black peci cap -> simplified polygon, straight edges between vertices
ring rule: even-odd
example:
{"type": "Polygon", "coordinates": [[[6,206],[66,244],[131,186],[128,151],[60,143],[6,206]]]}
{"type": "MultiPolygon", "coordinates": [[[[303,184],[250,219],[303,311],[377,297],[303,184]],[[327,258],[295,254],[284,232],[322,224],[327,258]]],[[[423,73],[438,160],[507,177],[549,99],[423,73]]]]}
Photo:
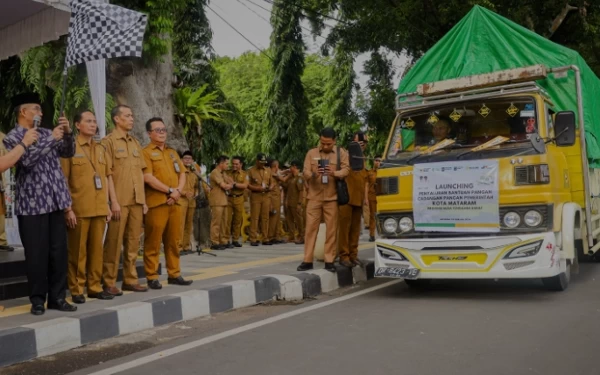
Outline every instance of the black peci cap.
{"type": "Polygon", "coordinates": [[[258,161],[265,164],[267,163],[267,159],[265,154],[261,153],[260,152],[257,156],[257,161],[258,161]]]}
{"type": "Polygon", "coordinates": [[[36,104],[41,105],[41,100],[38,94],[34,93],[22,93],[12,97],[11,102],[11,109],[13,110],[17,108],[19,106],[26,104],[36,104]]]}

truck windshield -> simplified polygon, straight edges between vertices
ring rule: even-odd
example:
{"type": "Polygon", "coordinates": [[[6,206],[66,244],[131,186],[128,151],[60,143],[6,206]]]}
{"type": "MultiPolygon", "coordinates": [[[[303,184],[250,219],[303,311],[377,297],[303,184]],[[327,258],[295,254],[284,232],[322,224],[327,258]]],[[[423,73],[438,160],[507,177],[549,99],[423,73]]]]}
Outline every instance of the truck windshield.
{"type": "Polygon", "coordinates": [[[412,161],[418,158],[420,154],[426,154],[431,162],[449,158],[455,158],[459,155],[464,154],[467,149],[483,145],[490,142],[490,148],[483,147],[478,153],[471,153],[468,158],[478,158],[489,157],[489,152],[501,150],[507,150],[501,154],[512,154],[511,150],[526,148],[532,148],[527,140],[538,132],[537,115],[535,101],[530,97],[511,97],[513,98],[489,99],[484,101],[473,101],[425,110],[407,114],[398,120],[389,146],[387,159],[405,162],[412,161]],[[428,152],[432,146],[449,139],[456,141],[449,147],[444,147],[432,153],[428,152]],[[505,137],[500,142],[498,137],[505,137]]]}

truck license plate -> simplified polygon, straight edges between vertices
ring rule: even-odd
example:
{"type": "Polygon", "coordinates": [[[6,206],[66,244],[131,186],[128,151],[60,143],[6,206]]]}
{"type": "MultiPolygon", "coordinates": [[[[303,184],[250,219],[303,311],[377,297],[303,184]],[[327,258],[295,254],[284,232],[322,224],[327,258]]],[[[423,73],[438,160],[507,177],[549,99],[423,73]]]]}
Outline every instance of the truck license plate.
{"type": "Polygon", "coordinates": [[[411,268],[387,267],[381,267],[376,270],[375,275],[377,277],[386,277],[408,279],[417,279],[420,273],[420,270],[415,268],[409,269],[411,268]]]}

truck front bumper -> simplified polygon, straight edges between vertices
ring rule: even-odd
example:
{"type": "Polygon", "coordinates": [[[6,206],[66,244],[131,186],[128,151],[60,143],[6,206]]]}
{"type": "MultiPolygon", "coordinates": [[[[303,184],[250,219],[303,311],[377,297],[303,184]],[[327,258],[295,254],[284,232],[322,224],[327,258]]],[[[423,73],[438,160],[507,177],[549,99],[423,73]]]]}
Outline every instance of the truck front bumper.
{"type": "Polygon", "coordinates": [[[405,268],[418,270],[417,278],[424,279],[516,279],[553,277],[566,270],[566,262],[556,244],[554,232],[545,233],[484,237],[476,237],[421,239],[381,239],[376,242],[375,255],[375,273],[377,277],[378,271],[395,270],[405,268]]]}

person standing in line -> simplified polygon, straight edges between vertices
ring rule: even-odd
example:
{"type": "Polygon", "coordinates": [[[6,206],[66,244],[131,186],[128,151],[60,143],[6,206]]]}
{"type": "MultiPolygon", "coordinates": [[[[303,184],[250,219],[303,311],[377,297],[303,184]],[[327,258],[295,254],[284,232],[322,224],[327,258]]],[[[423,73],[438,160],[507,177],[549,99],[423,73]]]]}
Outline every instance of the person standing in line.
{"type": "Polygon", "coordinates": [[[146,128],[151,141],[143,150],[143,154],[147,168],[144,172],[145,191],[148,209],[145,220],[144,259],[144,268],[149,287],[156,290],[163,288],[158,279],[158,268],[161,244],[163,244],[169,284],[184,286],[192,284],[192,280],[186,280],[181,276],[179,244],[181,240],[182,214],[180,201],[186,181],[186,170],[176,151],[166,145],[167,130],[163,120],[157,116],[146,121],[146,128]]]}
{"type": "Polygon", "coordinates": [[[381,156],[374,159],[374,164],[372,169],[368,171],[368,197],[369,219],[369,241],[374,243],[375,239],[376,222],[377,202],[376,188],[377,184],[377,172],[381,164],[381,156]]]}
{"type": "Polygon", "coordinates": [[[295,244],[304,244],[304,230],[303,209],[302,207],[304,199],[304,182],[299,169],[302,164],[298,161],[292,161],[290,169],[291,173],[291,177],[287,181],[285,185],[287,186],[286,203],[288,216],[286,217],[288,230],[291,237],[295,244]],[[298,232],[297,237],[293,238],[296,231],[298,232]]]}
{"type": "Polygon", "coordinates": [[[228,202],[227,199],[227,192],[232,189],[233,185],[226,182],[224,173],[228,166],[229,158],[223,155],[218,158],[214,169],[209,176],[209,181],[212,189],[209,195],[209,201],[211,209],[211,224],[210,233],[212,250],[225,250],[227,246],[223,245],[225,241],[223,226],[226,225],[226,217],[225,215],[228,202]]]}
{"type": "Polygon", "coordinates": [[[106,157],[111,168],[108,175],[109,183],[109,195],[111,204],[112,218],[108,225],[104,246],[103,269],[104,291],[115,296],[120,296],[124,293],[116,285],[122,249],[123,247],[123,276],[122,289],[135,292],[147,292],[147,288],[139,284],[136,266],[144,216],[147,210],[145,197],[143,172],[146,168],[146,164],[142,155],[142,148],[138,140],[130,134],[134,125],[134,117],[130,107],[123,105],[119,105],[111,110],[111,116],[116,128],[100,142],[106,150],[106,157]]]}
{"type": "Polygon", "coordinates": [[[193,232],[193,221],[196,204],[196,198],[199,193],[199,185],[198,177],[195,173],[195,165],[191,151],[187,150],[182,154],[182,161],[186,169],[186,182],[183,190],[181,199],[179,201],[181,205],[182,213],[182,240],[180,241],[179,250],[181,255],[186,255],[193,252],[192,249],[192,245],[190,240],[193,232]]]}
{"type": "MultiPolygon", "coordinates": [[[[362,233],[361,223],[362,211],[363,205],[368,205],[368,175],[363,161],[363,168],[359,171],[351,170],[346,178],[350,200],[347,204],[339,207],[339,230],[338,235],[339,261],[340,265],[347,267],[353,267],[361,264],[358,258],[358,247],[361,231],[362,233]]],[[[358,132],[354,134],[353,141],[359,143],[364,154],[367,143],[367,138],[363,132],[358,132]]]]}
{"type": "Polygon", "coordinates": [[[22,94],[13,98],[13,109],[18,123],[6,136],[3,142],[11,157],[22,148],[25,152],[17,164],[15,210],[18,220],[19,233],[24,247],[30,301],[32,305],[30,312],[34,315],[41,315],[45,313],[44,302],[48,301],[47,308],[73,313],[78,307],[66,302],[67,258],[67,229],[64,215],[71,210],[72,202],[65,177],[60,167],[59,157],[70,158],[75,154],[75,143],[71,128],[67,119],[61,116],[56,127],[52,131],[41,127],[36,129],[43,116],[40,98],[34,94],[22,94]],[[33,146],[32,133],[36,134],[37,142],[33,146]]]}
{"type": "Polygon", "coordinates": [[[272,159],[269,163],[272,177],[274,182],[274,188],[270,191],[269,196],[270,203],[269,218],[268,243],[275,244],[284,243],[280,239],[281,205],[282,207],[282,193],[281,184],[287,180],[287,177],[282,175],[279,166],[279,160],[272,159]]]}
{"type": "Polygon", "coordinates": [[[227,241],[226,248],[243,247],[239,241],[242,226],[245,196],[245,191],[248,187],[248,175],[243,169],[242,157],[238,156],[234,156],[232,159],[232,171],[228,174],[232,182],[232,189],[228,197],[228,204],[226,214],[225,229],[226,229],[224,234],[227,241]],[[232,241],[229,243],[230,237],[232,241]]]}
{"type": "MultiPolygon", "coordinates": [[[[14,251],[13,247],[8,245],[6,230],[6,214],[7,209],[6,205],[4,176],[0,172],[0,251],[14,251]]],[[[6,135],[0,131],[0,157],[6,155],[7,151],[4,146],[3,141],[6,135]]]]}
{"type": "Polygon", "coordinates": [[[303,177],[308,186],[306,215],[304,261],[298,266],[297,271],[306,271],[313,268],[314,251],[318,232],[322,217],[324,217],[326,228],[326,239],[324,252],[325,258],[325,269],[331,272],[336,272],[334,261],[336,254],[338,219],[338,209],[336,180],[345,178],[350,171],[348,154],[344,149],[336,147],[336,134],[334,128],[326,127],[320,133],[320,143],[318,147],[309,150],[305,158],[303,170],[303,177]],[[338,166],[338,150],[340,162],[338,166]]]}
{"type": "Polygon", "coordinates": [[[251,168],[248,172],[249,180],[249,184],[248,188],[251,192],[250,198],[251,212],[251,217],[250,238],[251,246],[258,246],[258,236],[259,222],[262,236],[262,245],[273,245],[268,241],[269,235],[269,218],[270,200],[269,193],[274,190],[276,185],[271,175],[271,170],[266,168],[267,160],[265,154],[259,153],[257,156],[256,165],[251,168]]]}
{"type": "Polygon", "coordinates": [[[68,230],[68,286],[74,303],[80,304],[85,303],[84,289],[87,281],[87,290],[88,298],[94,298],[102,300],[111,300],[115,296],[104,291],[101,284],[103,261],[103,239],[106,225],[111,219],[111,213],[109,203],[107,174],[110,170],[104,147],[92,139],[98,129],[95,116],[91,111],[84,111],[75,116],[74,123],[79,132],[76,141],[76,148],[74,156],[69,159],[61,158],[61,166],[67,181],[73,202],[71,211],[67,212],[66,219],[68,230]]]}

